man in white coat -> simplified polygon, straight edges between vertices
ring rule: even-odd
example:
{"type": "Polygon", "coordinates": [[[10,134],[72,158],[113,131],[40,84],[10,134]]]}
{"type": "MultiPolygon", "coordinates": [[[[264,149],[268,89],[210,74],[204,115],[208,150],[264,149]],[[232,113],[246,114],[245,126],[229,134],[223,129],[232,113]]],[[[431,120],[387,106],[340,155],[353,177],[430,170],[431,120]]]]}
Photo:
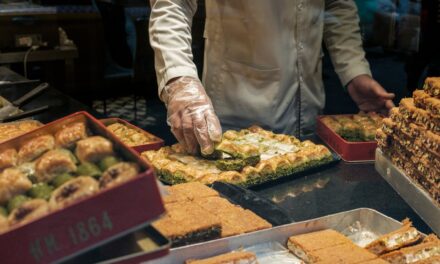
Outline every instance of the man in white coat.
{"type": "Polygon", "coordinates": [[[388,93],[373,79],[362,47],[357,10],[354,0],[206,0],[205,50],[203,82],[199,81],[191,50],[191,30],[192,18],[197,8],[197,0],[150,0],[152,10],[149,28],[151,45],[155,52],[155,62],[160,98],[166,103],[168,114],[167,121],[178,141],[184,145],[189,152],[196,153],[199,145],[203,154],[211,153],[215,142],[221,140],[220,120],[223,128],[241,128],[256,124],[277,132],[292,134],[307,134],[312,133],[316,115],[324,108],[325,98],[321,73],[322,43],[324,39],[339,78],[361,110],[368,111],[383,111],[392,107],[393,94],[388,93]]]}

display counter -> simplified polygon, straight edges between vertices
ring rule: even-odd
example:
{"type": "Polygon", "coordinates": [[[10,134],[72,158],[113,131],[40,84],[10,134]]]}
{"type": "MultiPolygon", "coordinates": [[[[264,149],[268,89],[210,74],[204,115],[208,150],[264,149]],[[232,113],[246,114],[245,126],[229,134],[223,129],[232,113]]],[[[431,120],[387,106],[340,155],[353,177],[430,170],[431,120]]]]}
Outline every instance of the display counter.
{"type": "MultiPolygon", "coordinates": [[[[281,207],[288,213],[290,218],[297,222],[359,208],[371,208],[399,221],[407,217],[411,219],[415,227],[423,233],[431,233],[432,231],[398,194],[380,175],[375,169],[374,162],[352,163],[341,161],[334,165],[302,174],[255,187],[251,189],[261,196],[270,200],[281,207]]],[[[30,109],[48,104],[51,109],[33,117],[37,120],[47,123],[78,111],[86,111],[98,118],[104,117],[91,108],[60,92],[53,88],[50,88],[42,94],[25,105],[22,110],[30,109]]],[[[34,83],[22,83],[18,84],[9,84],[0,86],[0,95],[9,100],[16,99],[37,85],[34,83]]],[[[170,134],[168,127],[164,121],[159,127],[155,128],[155,134],[164,139],[168,144],[174,139],[168,138],[170,134]]],[[[317,143],[322,143],[318,137],[310,139],[317,143]]]]}

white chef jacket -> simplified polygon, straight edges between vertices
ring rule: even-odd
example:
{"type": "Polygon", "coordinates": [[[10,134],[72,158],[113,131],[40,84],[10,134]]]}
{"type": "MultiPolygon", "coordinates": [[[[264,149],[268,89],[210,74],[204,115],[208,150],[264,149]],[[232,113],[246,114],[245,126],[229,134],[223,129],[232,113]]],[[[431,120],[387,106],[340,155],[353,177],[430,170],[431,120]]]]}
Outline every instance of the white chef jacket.
{"type": "MultiPolygon", "coordinates": [[[[356,4],[351,0],[206,0],[205,51],[203,80],[204,86],[224,129],[246,127],[256,124],[279,133],[296,134],[312,134],[316,116],[324,108],[325,96],[322,79],[322,41],[324,40],[340,80],[344,86],[356,76],[363,74],[371,75],[362,46],[356,4]]],[[[191,42],[191,30],[192,18],[197,8],[197,0],[150,0],[152,9],[149,28],[151,45],[155,52],[155,64],[160,95],[162,89],[170,79],[181,76],[197,77],[197,71],[192,59],[191,42]]]]}

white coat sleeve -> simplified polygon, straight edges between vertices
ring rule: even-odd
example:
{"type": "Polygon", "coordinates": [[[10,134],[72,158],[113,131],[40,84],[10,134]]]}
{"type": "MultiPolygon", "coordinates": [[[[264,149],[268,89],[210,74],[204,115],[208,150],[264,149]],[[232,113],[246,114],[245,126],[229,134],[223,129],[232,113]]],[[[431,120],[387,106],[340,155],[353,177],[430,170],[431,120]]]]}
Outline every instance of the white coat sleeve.
{"type": "Polygon", "coordinates": [[[329,51],[334,67],[343,85],[345,86],[354,78],[363,74],[371,75],[369,64],[365,57],[365,53],[363,49],[359,24],[359,19],[355,2],[352,0],[325,0],[325,11],[324,34],[324,39],[326,46],[329,51]]]}
{"type": "Polygon", "coordinates": [[[192,19],[197,9],[197,0],[150,0],[151,10],[149,25],[149,30],[150,44],[154,51],[155,62],[155,66],[159,90],[159,95],[161,95],[162,90],[168,81],[176,77],[186,76],[198,78],[197,69],[193,61],[193,57],[191,45],[192,41],[191,31],[192,19]]]}

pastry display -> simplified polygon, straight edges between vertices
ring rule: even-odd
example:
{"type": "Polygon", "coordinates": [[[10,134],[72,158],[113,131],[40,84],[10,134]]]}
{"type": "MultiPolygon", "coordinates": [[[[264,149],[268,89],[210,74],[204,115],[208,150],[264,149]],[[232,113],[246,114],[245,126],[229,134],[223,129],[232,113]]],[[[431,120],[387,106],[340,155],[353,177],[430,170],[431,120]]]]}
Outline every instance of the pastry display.
{"type": "Polygon", "coordinates": [[[28,138],[19,143],[14,147],[3,148],[0,152],[0,213],[5,217],[0,220],[0,229],[5,231],[10,227],[27,223],[52,211],[58,210],[90,196],[105,188],[111,188],[135,177],[140,173],[140,167],[135,163],[124,161],[115,150],[112,142],[105,138],[91,133],[84,122],[74,122],[55,131],[51,134],[47,133],[28,138]]]}
{"type": "Polygon", "coordinates": [[[0,143],[5,141],[16,137],[36,129],[42,126],[40,122],[32,120],[26,120],[24,121],[20,121],[0,124],[0,143]]]}
{"type": "Polygon", "coordinates": [[[127,145],[130,146],[137,146],[146,144],[157,141],[157,138],[144,132],[130,127],[124,124],[116,122],[107,126],[108,129],[113,133],[123,142],[127,145]]]}
{"type": "Polygon", "coordinates": [[[197,181],[205,184],[209,184],[215,181],[222,181],[246,186],[258,184],[272,180],[331,162],[333,158],[331,153],[324,145],[317,145],[307,140],[302,142],[292,136],[273,133],[254,126],[250,128],[237,131],[226,131],[223,136],[223,140],[215,148],[215,155],[208,157],[194,156],[187,154],[179,144],[169,147],[164,147],[156,151],[147,151],[141,154],[152,163],[159,178],[165,182],[172,184],[197,181]]]}
{"type": "Polygon", "coordinates": [[[263,229],[270,228],[272,225],[251,211],[231,203],[227,200],[223,198],[214,190],[198,182],[187,183],[175,185],[167,188],[168,195],[164,196],[164,200],[167,211],[167,215],[161,219],[153,223],[153,226],[170,239],[174,246],[179,246],[197,242],[206,241],[212,239],[231,236],[255,231],[263,229]]]}
{"type": "Polygon", "coordinates": [[[349,115],[341,115],[325,116],[320,119],[328,127],[339,135],[346,140],[351,142],[374,141],[375,135],[376,130],[380,127],[382,119],[380,115],[373,113],[359,113],[361,114],[349,115]]]}
{"type": "Polygon", "coordinates": [[[382,127],[377,131],[376,137],[379,147],[386,156],[397,166],[404,171],[406,175],[428,192],[431,197],[440,206],[440,119],[438,115],[439,101],[438,95],[434,96],[440,88],[440,78],[427,78],[424,90],[416,90],[413,94],[413,98],[405,98],[401,100],[399,107],[393,108],[390,112],[390,118],[384,119],[382,127]]]}
{"type": "Polygon", "coordinates": [[[190,259],[185,262],[187,264],[224,264],[228,263],[229,264],[259,264],[254,253],[243,251],[239,251],[241,252],[232,252],[205,259],[197,260],[190,259]]]}

